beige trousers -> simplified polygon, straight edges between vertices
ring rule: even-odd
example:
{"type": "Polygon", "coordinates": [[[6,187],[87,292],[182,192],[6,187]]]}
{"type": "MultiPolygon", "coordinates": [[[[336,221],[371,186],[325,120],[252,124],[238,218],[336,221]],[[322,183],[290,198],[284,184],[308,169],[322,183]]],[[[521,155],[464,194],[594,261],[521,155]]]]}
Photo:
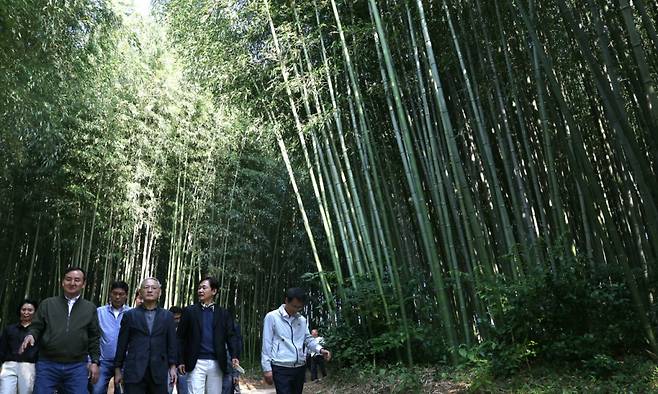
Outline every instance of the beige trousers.
{"type": "Polygon", "coordinates": [[[187,382],[188,388],[188,394],[217,394],[222,392],[222,382],[223,374],[218,362],[215,360],[207,360],[199,359],[194,369],[188,373],[188,378],[187,382]]]}
{"type": "Polygon", "coordinates": [[[0,394],[32,394],[35,378],[35,363],[8,361],[4,363],[3,362],[0,373],[0,394]]]}

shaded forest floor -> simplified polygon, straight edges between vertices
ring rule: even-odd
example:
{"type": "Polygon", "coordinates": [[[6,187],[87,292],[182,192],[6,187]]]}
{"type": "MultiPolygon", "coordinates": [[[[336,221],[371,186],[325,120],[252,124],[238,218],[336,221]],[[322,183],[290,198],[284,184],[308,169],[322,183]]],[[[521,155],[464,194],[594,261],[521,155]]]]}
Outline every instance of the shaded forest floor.
{"type": "MultiPolygon", "coordinates": [[[[426,367],[409,369],[401,367],[375,369],[371,367],[361,370],[345,368],[331,371],[329,376],[318,381],[306,383],[304,393],[313,394],[358,394],[375,393],[380,394],[401,393],[535,393],[658,393],[658,364],[652,361],[640,358],[629,358],[619,362],[615,370],[594,370],[566,364],[562,365],[536,366],[526,369],[506,378],[492,378],[489,372],[481,367],[471,367],[449,368],[444,367],[430,368],[426,367]]],[[[253,379],[246,379],[241,386],[252,388],[245,393],[273,393],[272,387],[253,379]]]]}
{"type": "MultiPolygon", "coordinates": [[[[354,394],[377,393],[388,393],[397,392],[401,393],[416,392],[415,390],[409,391],[399,391],[400,387],[396,384],[382,384],[376,380],[366,381],[361,379],[357,380],[352,380],[343,374],[338,378],[334,378],[328,377],[311,382],[307,381],[304,387],[304,394],[354,394]]],[[[468,386],[464,383],[460,382],[440,381],[427,381],[425,386],[418,392],[445,393],[462,393],[467,392],[468,386]]],[[[254,393],[262,394],[275,394],[274,388],[261,381],[254,379],[246,378],[241,380],[241,394],[248,394],[254,393]]]]}

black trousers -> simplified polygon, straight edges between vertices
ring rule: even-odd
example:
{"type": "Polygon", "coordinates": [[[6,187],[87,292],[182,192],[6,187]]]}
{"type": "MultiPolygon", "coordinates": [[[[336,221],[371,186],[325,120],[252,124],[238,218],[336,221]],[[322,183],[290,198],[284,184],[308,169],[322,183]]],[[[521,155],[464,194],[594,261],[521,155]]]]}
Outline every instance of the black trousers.
{"type": "Polygon", "coordinates": [[[323,356],[321,355],[316,355],[312,357],[311,358],[311,380],[317,380],[318,378],[318,368],[319,368],[321,372],[323,377],[327,376],[327,374],[324,361],[325,361],[323,356]]]}
{"type": "Polygon", "coordinates": [[[154,382],[152,376],[151,372],[150,367],[147,369],[143,378],[140,382],[136,383],[124,383],[124,388],[125,394],[168,394],[168,385],[169,379],[167,378],[166,382],[154,382]]]}
{"type": "Polygon", "coordinates": [[[295,367],[291,368],[272,365],[272,370],[274,383],[277,394],[302,394],[306,369],[306,366],[295,367]]]}

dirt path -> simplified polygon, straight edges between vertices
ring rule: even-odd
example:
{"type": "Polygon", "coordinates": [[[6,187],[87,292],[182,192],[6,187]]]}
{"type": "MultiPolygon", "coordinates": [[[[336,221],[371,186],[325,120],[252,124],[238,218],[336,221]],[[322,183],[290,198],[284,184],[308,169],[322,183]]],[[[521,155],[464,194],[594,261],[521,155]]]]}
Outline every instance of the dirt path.
{"type": "Polygon", "coordinates": [[[257,381],[249,379],[244,379],[244,378],[240,380],[240,389],[242,394],[256,394],[254,393],[263,394],[275,394],[276,392],[273,387],[268,385],[261,381],[257,381]]]}
{"type": "Polygon", "coordinates": [[[252,389],[245,388],[241,388],[241,393],[243,394],[247,393],[248,394],[274,394],[277,392],[273,389],[260,389],[256,388],[252,389]]]}
{"type": "Polygon", "coordinates": [[[241,394],[274,394],[276,393],[275,389],[272,388],[268,389],[256,388],[250,389],[245,386],[241,386],[241,394]]]}
{"type": "MultiPolygon", "coordinates": [[[[276,392],[273,386],[267,384],[263,381],[258,381],[250,379],[246,379],[242,378],[240,384],[241,394],[275,394],[276,392]]],[[[326,384],[314,382],[310,382],[306,381],[304,388],[304,393],[314,394],[321,393],[327,394],[330,393],[341,393],[342,391],[331,386],[331,384],[326,384]]],[[[361,394],[365,393],[357,393],[361,394]]]]}

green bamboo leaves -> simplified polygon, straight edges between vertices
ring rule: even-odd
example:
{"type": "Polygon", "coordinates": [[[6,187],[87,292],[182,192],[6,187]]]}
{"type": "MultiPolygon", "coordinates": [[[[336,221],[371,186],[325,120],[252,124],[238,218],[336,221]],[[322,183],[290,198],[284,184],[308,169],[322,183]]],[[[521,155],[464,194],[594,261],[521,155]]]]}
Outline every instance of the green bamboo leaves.
{"type": "MultiPolygon", "coordinates": [[[[256,358],[260,317],[278,302],[284,288],[303,283],[302,274],[314,271],[312,320],[329,325],[353,318],[368,339],[382,329],[395,358],[410,364],[417,358],[415,350],[428,329],[446,360],[459,361],[459,346],[473,346],[491,336],[508,299],[490,290],[500,284],[512,286],[536,275],[557,276],[576,265],[602,285],[616,279],[601,274],[618,270],[641,322],[639,331],[652,351],[657,351],[653,325],[658,276],[658,95],[657,12],[655,2],[595,0],[406,1],[270,0],[239,2],[224,0],[173,0],[158,5],[158,25],[123,25],[109,9],[90,10],[74,3],[90,26],[89,47],[65,35],[50,38],[41,48],[45,64],[56,65],[62,73],[49,82],[39,56],[11,57],[19,53],[13,42],[38,40],[28,25],[0,31],[10,73],[0,75],[10,88],[0,99],[7,126],[0,136],[0,199],[12,202],[0,208],[0,249],[8,266],[3,292],[2,314],[7,316],[10,299],[57,290],[56,278],[68,262],[84,265],[102,282],[87,290],[95,298],[106,292],[109,280],[124,278],[133,285],[140,276],[156,274],[170,286],[163,299],[166,305],[191,302],[194,283],[205,273],[221,278],[220,303],[235,307],[247,335],[248,356],[256,358]],[[368,294],[373,304],[349,303],[354,294],[368,294]],[[143,40],[147,33],[159,46],[143,40]]],[[[73,14],[51,23],[36,15],[31,23],[61,30],[73,14]]],[[[17,23],[31,13],[21,4],[14,17],[1,19],[17,23]]]]}
{"type": "MultiPolygon", "coordinates": [[[[296,24],[272,66],[284,70],[294,65],[294,85],[283,76],[294,120],[302,148],[308,140],[315,149],[302,149],[307,164],[314,161],[317,168],[309,173],[323,193],[314,193],[321,209],[335,270],[350,282],[336,283],[339,294],[346,285],[357,286],[360,277],[372,279],[380,289],[395,289],[396,305],[386,305],[388,320],[400,319],[407,333],[409,312],[405,296],[431,284],[438,321],[449,350],[486,337],[497,300],[480,300],[478,289],[491,281],[515,281],[537,269],[557,273],[565,259],[577,255],[594,271],[598,265],[622,263],[640,315],[648,314],[645,304],[654,300],[644,281],[653,280],[656,251],[655,154],[651,131],[655,116],[656,50],[649,39],[656,34],[643,3],[622,2],[617,16],[625,22],[621,31],[611,25],[616,16],[591,2],[582,7],[560,0],[550,3],[521,2],[443,1],[438,5],[419,0],[396,3],[371,0],[363,4],[344,4],[334,0],[271,5],[270,23],[274,34],[277,25],[296,24]],[[603,40],[611,30],[613,37],[601,42],[598,53],[573,15],[573,7],[594,20],[593,33],[603,40]],[[423,271],[427,278],[420,288],[404,290],[405,267],[423,271]],[[388,211],[402,201],[414,219],[400,218],[388,211]],[[625,255],[630,247],[642,259],[632,264],[625,255]],[[557,42],[569,45],[568,59],[558,52],[557,42]],[[628,193],[634,207],[627,211],[621,194],[628,193]],[[585,89],[582,84],[590,75],[597,90],[585,89]],[[561,12],[551,17],[541,15],[551,7],[561,12]],[[627,91],[621,74],[633,80],[627,91]],[[547,24],[559,26],[558,31],[540,29],[547,24]],[[403,189],[390,190],[385,184],[405,185],[403,189]],[[296,109],[300,102],[306,110],[302,117],[296,109]],[[630,177],[615,171],[632,170],[630,177]],[[593,107],[578,105],[584,100],[592,103],[593,107]],[[635,105],[626,105],[623,100],[635,100],[635,105]],[[600,177],[613,176],[613,183],[600,177]],[[644,278],[637,276],[643,266],[644,278]],[[629,226],[614,223],[621,219],[629,226]]],[[[645,325],[645,336],[654,347],[652,330],[645,325]]]]}

